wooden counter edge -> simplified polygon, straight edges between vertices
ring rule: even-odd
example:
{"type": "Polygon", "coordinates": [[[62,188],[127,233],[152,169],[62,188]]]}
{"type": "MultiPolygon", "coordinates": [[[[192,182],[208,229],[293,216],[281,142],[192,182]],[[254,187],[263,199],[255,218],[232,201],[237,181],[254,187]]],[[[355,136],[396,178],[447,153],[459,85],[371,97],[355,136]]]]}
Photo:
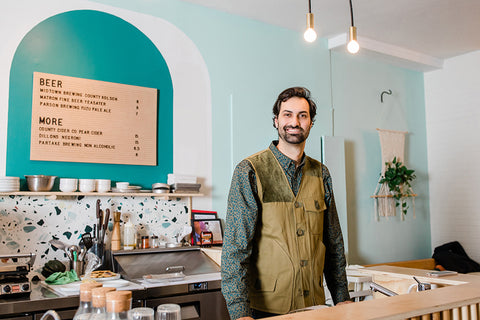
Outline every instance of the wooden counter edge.
{"type": "MultiPolygon", "coordinates": [[[[455,280],[442,278],[435,278],[435,280],[454,282],[464,284],[458,284],[427,291],[410,293],[387,298],[370,300],[315,310],[273,317],[268,319],[285,320],[290,319],[295,320],[300,319],[304,320],[323,319],[328,320],[351,319],[361,320],[382,319],[407,319],[433,313],[442,311],[480,303],[480,276],[458,274],[460,275],[454,276],[455,280]],[[465,281],[470,279],[470,283],[465,281]]],[[[411,276],[422,272],[425,276],[426,270],[388,266],[379,266],[366,268],[371,271],[382,272],[380,273],[389,272],[393,275],[400,276],[411,276]]]]}

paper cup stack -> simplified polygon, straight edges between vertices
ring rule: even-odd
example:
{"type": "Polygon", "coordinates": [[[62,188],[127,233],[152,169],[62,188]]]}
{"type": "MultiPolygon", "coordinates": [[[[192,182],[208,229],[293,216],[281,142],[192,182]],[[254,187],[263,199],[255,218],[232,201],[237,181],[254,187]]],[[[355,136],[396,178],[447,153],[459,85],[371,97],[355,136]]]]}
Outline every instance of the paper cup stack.
{"type": "Polygon", "coordinates": [[[20,191],[20,178],[18,177],[0,177],[0,192],[15,192],[20,191]]]}

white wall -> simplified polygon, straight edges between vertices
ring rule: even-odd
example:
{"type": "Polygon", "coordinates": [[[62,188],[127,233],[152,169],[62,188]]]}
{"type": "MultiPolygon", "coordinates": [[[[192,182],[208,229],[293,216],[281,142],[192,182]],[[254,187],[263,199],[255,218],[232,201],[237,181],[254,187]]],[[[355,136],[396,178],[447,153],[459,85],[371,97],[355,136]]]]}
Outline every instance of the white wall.
{"type": "Polygon", "coordinates": [[[480,135],[476,130],[480,128],[480,75],[478,70],[480,66],[480,51],[478,51],[450,59],[445,62],[443,69],[425,74],[425,87],[428,155],[432,248],[457,239],[472,259],[480,262],[480,207],[479,203],[480,169],[478,160],[480,156],[480,135]]]}

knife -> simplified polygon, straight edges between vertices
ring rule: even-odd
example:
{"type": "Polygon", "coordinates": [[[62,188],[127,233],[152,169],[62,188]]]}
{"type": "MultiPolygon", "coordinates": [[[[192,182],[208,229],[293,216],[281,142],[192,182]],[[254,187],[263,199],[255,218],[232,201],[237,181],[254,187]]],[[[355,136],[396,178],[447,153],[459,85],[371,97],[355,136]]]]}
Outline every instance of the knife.
{"type": "Polygon", "coordinates": [[[101,243],[105,242],[104,241],[106,231],[108,227],[108,223],[110,215],[110,209],[108,208],[107,207],[103,223],[103,230],[101,239],[101,243]]]}
{"type": "Polygon", "coordinates": [[[98,240],[100,232],[99,226],[100,228],[100,199],[97,199],[96,206],[96,213],[97,225],[97,229],[95,235],[95,236],[98,240]]]}

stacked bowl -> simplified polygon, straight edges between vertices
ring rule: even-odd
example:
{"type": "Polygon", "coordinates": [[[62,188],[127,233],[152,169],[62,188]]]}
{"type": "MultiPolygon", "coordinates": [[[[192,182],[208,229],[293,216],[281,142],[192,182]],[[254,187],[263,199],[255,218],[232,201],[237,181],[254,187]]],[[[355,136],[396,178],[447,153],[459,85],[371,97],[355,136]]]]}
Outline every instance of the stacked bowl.
{"type": "Polygon", "coordinates": [[[20,178],[18,177],[0,177],[0,192],[15,192],[20,191],[20,178]]]}

